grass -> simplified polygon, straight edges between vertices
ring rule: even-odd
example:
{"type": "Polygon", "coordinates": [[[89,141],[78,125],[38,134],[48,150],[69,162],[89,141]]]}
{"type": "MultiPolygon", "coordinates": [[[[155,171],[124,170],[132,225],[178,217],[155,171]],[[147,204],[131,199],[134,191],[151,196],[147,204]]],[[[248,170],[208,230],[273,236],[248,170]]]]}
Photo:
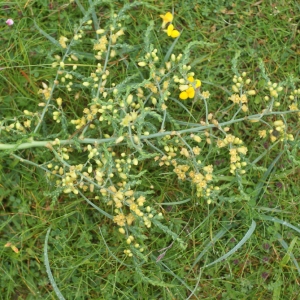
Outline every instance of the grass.
{"type": "MultiPolygon", "coordinates": [[[[262,123],[238,122],[231,125],[231,133],[243,139],[248,148],[246,175],[240,179],[229,172],[228,155],[213,143],[202,148],[204,164],[213,164],[221,191],[216,201],[209,205],[187,181],[181,182],[170,168],[158,165],[140,155],[141,162],[135,174],[141,182],[134,187],[142,191],[151,191],[149,204],[164,215],[163,221],[154,223],[148,231],[140,232],[139,225],[131,228],[131,233],[141,238],[147,248],[142,257],[137,253],[131,258],[124,256],[124,236],[118,233],[118,227],[79,195],[61,193],[55,181],[45,176],[45,171],[37,166],[53,160],[53,153],[44,147],[11,151],[0,148],[0,233],[1,299],[56,299],[60,294],[67,299],[299,299],[299,293],[299,195],[299,117],[296,112],[285,115],[289,133],[293,134],[294,142],[271,143],[268,138],[260,139],[258,135],[262,123]],[[20,250],[16,254],[11,246],[15,246],[20,250]]],[[[268,78],[283,85],[280,111],[289,111],[287,88],[299,88],[299,31],[300,7],[297,1],[219,1],[177,1],[173,2],[148,0],[145,5],[135,5],[128,12],[129,18],[124,20],[126,32],[123,42],[131,46],[130,51],[110,64],[116,83],[135,75],[138,69],[131,66],[146,52],[144,41],[145,32],[153,19],[155,29],[150,39],[160,53],[167,53],[173,41],[159,30],[161,22],[159,15],[174,9],[174,25],[182,32],[173,50],[177,54],[185,50],[189,42],[198,41],[202,42],[188,51],[188,62],[202,83],[201,90],[210,90],[209,111],[221,122],[230,121],[236,110],[227,100],[232,84],[233,75],[246,71],[257,93],[249,104],[249,111],[254,114],[267,105],[265,83],[268,78]]],[[[42,97],[38,94],[43,82],[50,86],[58,70],[51,67],[54,55],[62,53],[43,34],[42,30],[58,41],[61,35],[71,36],[83,15],[77,2],[19,1],[3,3],[3,19],[12,18],[16,23],[11,27],[1,25],[0,69],[0,122],[14,122],[15,118],[23,120],[23,110],[36,111],[42,97]]],[[[37,132],[8,134],[0,130],[0,143],[5,144],[25,143],[30,138],[41,140],[65,139],[76,130],[67,121],[81,116],[91,97],[86,89],[80,89],[80,101],[60,87],[67,122],[56,123],[49,116],[37,132]]],[[[206,114],[204,102],[180,101],[176,91],[172,105],[167,104],[169,116],[182,122],[180,129],[190,128],[201,120],[205,121],[206,114]]],[[[117,12],[130,1],[109,1],[93,11],[103,24],[110,21],[110,8],[117,12]]],[[[92,42],[86,39],[78,51],[89,73],[93,71],[92,58],[87,55],[92,42]]],[[[129,155],[137,151],[122,142],[115,152],[129,155]]],[[[161,125],[157,118],[147,118],[147,131],[156,130],[161,125]]],[[[148,140],[163,152],[168,139],[162,138],[148,140]]],[[[87,191],[86,197],[111,216],[115,212],[95,200],[87,191]]],[[[115,131],[110,127],[96,123],[99,135],[106,130],[111,136],[115,131]]],[[[76,149],[75,158],[84,162],[87,154],[76,149]]],[[[263,119],[269,124],[279,119],[274,113],[263,119]]],[[[214,127],[208,130],[211,137],[221,137],[214,127]]],[[[177,130],[176,126],[167,118],[167,130],[177,130]]],[[[86,3],[82,9],[89,9],[86,3]]]]}

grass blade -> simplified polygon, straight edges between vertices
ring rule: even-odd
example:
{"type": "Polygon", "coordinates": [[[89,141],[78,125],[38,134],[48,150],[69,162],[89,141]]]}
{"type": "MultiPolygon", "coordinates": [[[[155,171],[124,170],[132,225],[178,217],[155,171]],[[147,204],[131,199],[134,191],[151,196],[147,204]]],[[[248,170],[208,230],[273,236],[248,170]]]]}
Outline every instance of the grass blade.
{"type": "Polygon", "coordinates": [[[260,217],[262,220],[271,221],[275,222],[288,227],[292,229],[293,229],[299,233],[300,233],[300,229],[297,227],[293,225],[288,222],[282,220],[274,217],[264,215],[260,215],[260,217]]]}
{"type": "Polygon", "coordinates": [[[192,266],[193,269],[194,267],[204,255],[211,247],[214,243],[218,240],[228,231],[229,227],[228,228],[220,230],[212,240],[206,245],[204,249],[198,256],[192,266]]]}
{"type": "Polygon", "coordinates": [[[86,11],[79,0],[75,0],[76,3],[78,7],[84,16],[86,13],[86,11]]]}
{"type": "Polygon", "coordinates": [[[47,231],[44,246],[44,255],[46,271],[51,284],[59,300],[65,300],[58,287],[57,286],[53,276],[51,270],[48,257],[48,250],[47,250],[49,235],[51,230],[51,226],[47,231]]]}
{"type": "MultiPolygon", "coordinates": [[[[191,292],[193,292],[192,288],[183,280],[170,269],[166,264],[161,261],[158,265],[162,268],[161,269],[173,276],[175,278],[191,292]]],[[[151,255],[152,260],[156,261],[156,257],[153,255],[151,255]]]]}
{"type": "Polygon", "coordinates": [[[197,120],[195,118],[186,107],[185,105],[180,102],[180,101],[175,98],[171,97],[173,98],[169,98],[171,99],[177,104],[183,108],[191,118],[193,118],[196,123],[197,120]]]}
{"type": "Polygon", "coordinates": [[[205,268],[213,265],[219,262],[224,260],[234,253],[235,252],[240,248],[241,248],[244,243],[250,238],[256,227],[256,223],[253,219],[252,222],[252,223],[249,229],[245,235],[239,243],[233,248],[228,252],[216,260],[209,264],[203,267],[205,268]]]}
{"type": "Polygon", "coordinates": [[[173,42],[165,56],[162,62],[162,65],[160,66],[164,67],[164,63],[168,61],[170,57],[173,52],[175,46],[180,36],[180,34],[173,42]]]}
{"type": "Polygon", "coordinates": [[[286,251],[287,249],[287,252],[285,256],[283,258],[280,264],[283,266],[286,265],[290,258],[292,260],[295,266],[298,271],[299,275],[300,273],[300,268],[296,259],[292,252],[292,250],[297,240],[297,237],[294,238],[289,247],[288,245],[284,240],[282,236],[278,233],[277,234],[278,240],[279,242],[286,251]]]}
{"type": "Polygon", "coordinates": [[[62,47],[58,41],[52,37],[38,26],[35,20],[34,19],[34,24],[38,31],[52,43],[57,47],[59,48],[63,48],[62,47]]]}
{"type": "Polygon", "coordinates": [[[163,202],[159,204],[162,205],[166,205],[164,206],[174,205],[178,205],[189,202],[190,200],[191,202],[191,198],[189,198],[187,199],[175,202],[163,202]]]}
{"type": "Polygon", "coordinates": [[[113,219],[113,216],[109,214],[100,208],[90,201],[79,191],[79,193],[85,201],[97,210],[102,214],[109,218],[109,219],[113,219]]]}
{"type": "Polygon", "coordinates": [[[280,152],[277,156],[272,162],[265,173],[264,173],[262,177],[254,189],[256,193],[254,197],[254,201],[256,201],[259,197],[267,179],[272,171],[275,165],[280,158],[284,152],[280,152]]]}

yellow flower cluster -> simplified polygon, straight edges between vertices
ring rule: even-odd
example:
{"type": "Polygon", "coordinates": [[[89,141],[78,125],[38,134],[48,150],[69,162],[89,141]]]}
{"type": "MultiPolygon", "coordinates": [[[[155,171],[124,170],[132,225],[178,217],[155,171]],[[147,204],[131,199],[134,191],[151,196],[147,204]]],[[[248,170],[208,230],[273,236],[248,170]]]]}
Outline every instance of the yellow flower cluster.
{"type": "Polygon", "coordinates": [[[270,94],[271,97],[278,98],[279,95],[277,94],[283,90],[283,87],[282,86],[278,86],[278,83],[276,83],[268,82],[268,87],[270,94]]]}
{"type": "Polygon", "coordinates": [[[201,169],[203,170],[203,174],[199,172],[195,172],[193,171],[189,172],[189,175],[192,181],[196,186],[197,191],[197,195],[198,197],[205,196],[207,199],[208,204],[211,203],[211,198],[210,200],[211,192],[214,190],[218,190],[218,187],[213,187],[211,184],[209,187],[208,183],[213,180],[213,175],[212,177],[213,170],[213,166],[211,165],[207,165],[209,166],[205,166],[201,169]]]}
{"type": "Polygon", "coordinates": [[[59,41],[59,42],[63,49],[64,47],[64,49],[67,48],[66,42],[68,41],[68,38],[63,36],[60,36],[59,41]]]}
{"type": "Polygon", "coordinates": [[[138,113],[136,111],[132,111],[132,112],[126,114],[125,116],[120,123],[122,126],[127,127],[125,126],[130,126],[138,117],[138,113]]]}
{"type": "MultiPolygon", "coordinates": [[[[106,53],[109,42],[109,40],[106,35],[102,35],[95,43],[93,49],[98,52],[97,53],[95,56],[95,57],[97,60],[101,60],[103,53],[106,53]]],[[[116,44],[117,40],[120,36],[124,35],[124,33],[123,29],[121,29],[114,33],[111,33],[110,38],[111,45],[112,45],[116,44]]],[[[104,34],[105,32],[105,30],[103,29],[99,29],[95,32],[98,34],[104,34]]],[[[113,57],[116,55],[116,51],[115,50],[111,50],[110,56],[113,57]]],[[[114,32],[115,30],[115,28],[111,28],[111,31],[114,32]]],[[[120,24],[119,24],[120,26],[122,25],[120,24]]]]}
{"type": "MultiPolygon", "coordinates": [[[[278,83],[273,83],[269,81],[267,84],[267,87],[269,91],[269,97],[267,94],[264,98],[265,101],[269,101],[270,99],[270,97],[274,99],[277,99],[279,96],[279,94],[282,90],[283,92],[283,87],[278,85],[278,83]]],[[[280,106],[281,103],[278,101],[274,101],[274,104],[272,104],[276,107],[280,106]]]]}
{"type": "Polygon", "coordinates": [[[268,135],[267,134],[266,130],[259,130],[259,132],[258,133],[260,138],[264,138],[268,135]]]}
{"type": "Polygon", "coordinates": [[[179,96],[179,97],[181,100],[185,100],[189,98],[192,99],[195,97],[195,90],[201,86],[201,81],[198,79],[194,79],[194,77],[193,76],[189,76],[187,79],[188,82],[189,83],[180,85],[179,88],[181,92],[179,96]]]}
{"type": "MultiPolygon", "coordinates": [[[[117,190],[114,186],[110,186],[108,190],[112,193],[111,194],[112,200],[107,203],[109,205],[113,205],[115,208],[115,212],[116,214],[113,218],[113,222],[119,226],[118,232],[125,236],[126,234],[126,226],[131,226],[138,217],[143,223],[145,227],[150,228],[152,224],[151,219],[154,218],[154,214],[155,212],[150,206],[144,207],[144,203],[146,202],[146,198],[143,196],[139,196],[137,199],[134,195],[134,190],[123,191],[122,189],[117,190]],[[129,207],[130,212],[126,214],[123,211],[128,210],[129,207]]],[[[126,242],[128,245],[132,243],[135,238],[131,235],[127,235],[126,238],[126,242]]],[[[144,249],[145,248],[141,248],[139,244],[135,242],[134,247],[143,253],[144,249]]],[[[124,253],[129,256],[132,256],[130,250],[125,250],[124,253]]],[[[161,217],[161,213],[157,216],[161,217]]]]}
{"type": "MultiPolygon", "coordinates": [[[[289,105],[289,109],[292,111],[296,111],[299,110],[297,102],[298,99],[299,101],[300,93],[300,89],[297,89],[293,90],[289,96],[289,100],[293,101],[292,104],[289,105]]],[[[300,117],[300,112],[298,112],[298,116],[300,117]]]]}
{"type": "Polygon", "coordinates": [[[234,103],[234,104],[238,104],[241,105],[241,108],[243,112],[247,112],[248,110],[248,97],[246,96],[251,96],[256,95],[256,91],[254,90],[247,90],[248,87],[251,82],[251,78],[245,78],[247,74],[245,73],[247,72],[243,72],[241,77],[240,75],[239,77],[235,75],[233,78],[234,85],[232,85],[232,90],[233,90],[235,94],[231,95],[232,96],[228,99],[234,103]]]}
{"type": "Polygon", "coordinates": [[[221,140],[220,138],[217,142],[217,146],[220,148],[227,146],[229,146],[230,162],[230,173],[234,174],[238,170],[240,174],[244,174],[246,170],[242,170],[242,167],[244,167],[248,164],[245,162],[241,162],[241,155],[246,155],[247,151],[248,151],[247,147],[242,145],[244,143],[241,139],[230,134],[227,134],[225,138],[221,140]]]}
{"type": "Polygon", "coordinates": [[[39,114],[38,112],[33,112],[26,110],[23,111],[24,115],[24,119],[22,120],[17,119],[9,120],[9,124],[3,125],[4,122],[0,124],[0,134],[2,130],[5,130],[7,132],[20,133],[18,132],[24,133],[31,128],[32,122],[34,125],[34,119],[38,119],[36,118],[40,115],[39,114]],[[12,120],[14,122],[10,123],[12,120]]]}
{"type": "Polygon", "coordinates": [[[244,104],[248,103],[247,95],[245,94],[240,95],[238,94],[234,94],[230,96],[229,99],[231,101],[235,104],[244,104]]]}
{"type": "MultiPolygon", "coordinates": [[[[159,165],[174,166],[173,171],[177,176],[180,181],[190,181],[196,188],[198,197],[204,196],[209,204],[212,202],[211,193],[218,190],[218,187],[214,187],[208,183],[213,180],[212,171],[213,173],[213,165],[204,166],[200,173],[198,169],[196,170],[190,170],[192,167],[186,164],[179,164],[177,159],[175,157],[180,155],[184,157],[189,159],[192,157],[196,158],[201,152],[201,148],[198,146],[180,146],[180,138],[178,137],[171,138],[171,136],[167,136],[164,140],[168,140],[168,144],[164,146],[164,150],[166,151],[168,155],[163,155],[162,157],[156,156],[155,161],[159,161],[159,165]],[[172,146],[171,143],[175,143],[179,146],[172,146]]],[[[199,135],[191,134],[190,137],[194,142],[200,143],[202,140],[199,135]]],[[[201,164],[201,161],[198,161],[199,165],[201,164]]]]}
{"type": "Polygon", "coordinates": [[[173,15],[169,12],[168,12],[164,15],[160,15],[160,16],[163,20],[162,26],[163,30],[169,22],[170,24],[168,26],[166,30],[164,31],[168,34],[167,35],[173,38],[177,38],[180,34],[180,32],[174,28],[174,25],[172,24],[171,23],[173,20],[173,15]]]}
{"type": "MultiPolygon", "coordinates": [[[[200,88],[201,86],[201,82],[199,79],[195,79],[194,77],[195,73],[194,72],[190,72],[188,73],[187,73],[185,78],[179,78],[176,74],[173,78],[175,83],[179,83],[179,88],[181,92],[179,96],[180,99],[183,100],[189,99],[193,99],[195,96],[196,89],[200,88]]],[[[183,65],[183,71],[188,72],[191,68],[191,67],[187,65],[183,65]]],[[[207,99],[209,96],[209,92],[205,92],[207,93],[204,93],[203,98],[207,99]]]]}
{"type": "Polygon", "coordinates": [[[176,165],[176,166],[173,171],[175,172],[179,179],[183,181],[186,180],[186,174],[190,167],[187,165],[176,165]]]}
{"type": "MultiPolygon", "coordinates": [[[[83,166],[84,165],[80,164],[74,166],[70,166],[69,170],[67,170],[59,165],[55,165],[55,166],[51,163],[50,162],[47,166],[48,169],[52,170],[50,173],[54,175],[59,174],[61,177],[61,179],[57,180],[56,183],[59,186],[63,187],[63,192],[66,193],[71,193],[78,194],[79,189],[82,189],[84,191],[89,190],[89,186],[85,185],[80,179],[77,172],[81,172],[83,170],[83,166]]],[[[64,160],[68,160],[69,158],[68,151],[69,153],[72,149],[65,148],[61,148],[59,152],[61,153],[59,154],[64,160]]]]}
{"type": "MultiPolygon", "coordinates": [[[[136,199],[134,196],[134,190],[123,191],[122,187],[121,189],[117,190],[115,186],[110,186],[108,189],[111,193],[112,200],[107,203],[108,205],[112,205],[117,208],[115,210],[116,214],[113,218],[113,220],[118,226],[123,227],[126,225],[131,225],[135,221],[136,217],[141,217],[143,221],[145,226],[149,228],[151,227],[151,219],[155,216],[151,213],[152,209],[148,206],[144,209],[144,203],[146,202],[146,198],[144,196],[140,196],[136,199]],[[129,207],[130,212],[125,216],[124,212],[125,207],[129,207]],[[144,210],[144,212],[141,211],[144,210]]],[[[119,229],[119,233],[125,234],[125,229],[119,229]]]]}
{"type": "Polygon", "coordinates": [[[191,166],[185,165],[179,165],[174,161],[173,161],[174,168],[173,172],[174,171],[178,177],[178,179],[182,181],[186,181],[186,180],[190,181],[196,186],[197,192],[197,196],[199,197],[204,196],[206,197],[208,202],[211,203],[211,198],[210,200],[211,192],[214,190],[218,190],[218,187],[208,186],[208,183],[213,180],[213,175],[212,177],[213,170],[213,166],[211,165],[206,166],[202,167],[203,173],[199,172],[198,170],[196,171],[189,171],[190,167],[191,166]]]}
{"type": "MultiPolygon", "coordinates": [[[[154,159],[155,161],[159,161],[159,166],[164,166],[162,165],[171,166],[169,165],[177,166],[177,163],[175,157],[179,154],[187,158],[189,158],[195,155],[199,155],[201,151],[201,149],[197,146],[191,148],[191,152],[187,147],[182,147],[165,144],[164,149],[167,153],[166,155],[158,156],[157,155],[154,159]]],[[[201,138],[199,136],[191,135],[196,142],[201,142],[201,138]]],[[[180,171],[181,166],[177,167],[180,169],[174,171],[180,178],[181,169],[180,171]]],[[[177,138],[172,141],[179,144],[179,138],[178,140],[177,138]]],[[[186,170],[183,171],[186,172],[186,170]]]]}
{"type": "Polygon", "coordinates": [[[286,131],[286,127],[285,123],[281,120],[277,120],[273,122],[274,129],[269,130],[270,138],[271,142],[274,142],[279,139],[281,141],[282,141],[286,139],[292,141],[294,140],[294,138],[292,134],[288,134],[286,131]]]}
{"type": "Polygon", "coordinates": [[[286,132],[286,127],[285,123],[281,120],[277,120],[273,122],[273,129],[270,129],[267,133],[267,130],[260,130],[259,132],[259,136],[260,138],[264,138],[268,135],[266,134],[269,133],[269,137],[272,143],[278,140],[282,141],[285,140],[293,141],[294,139],[293,135],[286,132]]]}
{"type": "MultiPolygon", "coordinates": [[[[48,85],[46,83],[42,82],[43,89],[39,89],[38,94],[43,94],[45,100],[46,102],[49,98],[51,94],[51,87],[48,87],[48,85]]],[[[45,105],[44,103],[40,103],[39,106],[43,106],[45,105]]]]}
{"type": "Polygon", "coordinates": [[[84,126],[90,121],[91,121],[95,118],[97,114],[99,109],[99,105],[91,105],[91,107],[89,108],[85,108],[83,111],[84,115],[81,118],[72,120],[71,119],[71,123],[74,125],[76,125],[75,128],[78,129],[82,128],[84,126]]]}

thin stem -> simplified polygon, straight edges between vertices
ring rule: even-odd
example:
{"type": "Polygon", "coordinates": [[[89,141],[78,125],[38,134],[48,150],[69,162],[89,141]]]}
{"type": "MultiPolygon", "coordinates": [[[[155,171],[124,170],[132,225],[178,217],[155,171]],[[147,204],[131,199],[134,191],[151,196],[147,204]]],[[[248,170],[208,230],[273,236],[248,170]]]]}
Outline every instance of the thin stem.
{"type": "MultiPolygon", "coordinates": [[[[40,118],[33,132],[36,133],[41,125],[45,116],[46,112],[48,111],[48,107],[52,98],[54,91],[57,85],[55,83],[58,79],[58,78],[60,72],[59,71],[63,68],[59,67],[56,74],[54,81],[53,80],[53,85],[51,89],[50,94],[44,107],[40,118]]],[[[73,38],[67,48],[61,61],[64,62],[69,54],[69,53],[74,42],[75,41],[74,38],[73,38]]],[[[83,23],[82,23],[76,31],[74,35],[75,36],[79,31],[80,30],[83,23]]],[[[38,30],[42,31],[36,23],[35,22],[35,26],[39,29],[38,30]]]]}
{"type": "MultiPolygon", "coordinates": [[[[259,121],[262,117],[270,115],[281,115],[293,113],[300,112],[300,110],[295,111],[271,112],[266,112],[261,114],[257,114],[237,119],[224,122],[217,125],[212,124],[204,125],[195,124],[195,127],[176,131],[170,131],[160,132],[148,135],[141,135],[139,140],[146,140],[165,136],[170,135],[180,135],[186,133],[194,133],[198,132],[203,131],[210,128],[217,128],[227,126],[232,124],[246,121],[257,120],[259,121]]],[[[48,147],[52,145],[54,141],[33,141],[20,144],[4,144],[0,143],[0,150],[18,150],[31,148],[38,147],[48,147]]],[[[115,142],[118,137],[112,137],[114,138],[96,139],[90,138],[78,139],[76,142],[82,144],[103,144],[111,142],[115,142]]],[[[76,144],[74,140],[71,140],[60,140],[60,145],[69,145],[76,144]]]]}

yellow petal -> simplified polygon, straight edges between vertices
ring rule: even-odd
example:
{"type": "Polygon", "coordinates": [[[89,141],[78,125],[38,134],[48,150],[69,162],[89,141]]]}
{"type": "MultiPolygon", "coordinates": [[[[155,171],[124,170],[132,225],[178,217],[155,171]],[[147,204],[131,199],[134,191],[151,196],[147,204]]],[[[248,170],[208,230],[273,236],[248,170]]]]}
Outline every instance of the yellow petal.
{"type": "Polygon", "coordinates": [[[175,30],[173,25],[171,24],[169,24],[168,28],[167,26],[167,31],[166,31],[168,36],[170,36],[174,38],[178,37],[180,35],[179,31],[175,30]]]}
{"type": "Polygon", "coordinates": [[[170,36],[172,35],[172,31],[174,30],[174,27],[171,23],[167,28],[167,35],[170,36]]]}
{"type": "Polygon", "coordinates": [[[171,34],[172,39],[173,38],[176,38],[180,35],[179,31],[175,30],[173,30],[171,34]]]}
{"type": "Polygon", "coordinates": [[[188,89],[189,87],[189,85],[180,85],[179,87],[180,91],[184,91],[188,89]]]}
{"type": "Polygon", "coordinates": [[[165,28],[166,24],[172,22],[173,18],[173,15],[169,12],[168,11],[165,15],[161,15],[159,16],[163,19],[162,28],[165,28]]]}
{"type": "Polygon", "coordinates": [[[160,15],[160,16],[163,20],[163,22],[169,23],[167,22],[172,22],[173,18],[173,15],[169,12],[168,12],[164,15],[160,15]]]}
{"type": "Polygon", "coordinates": [[[196,83],[195,86],[197,88],[201,86],[201,81],[198,79],[195,80],[193,76],[191,76],[187,78],[189,82],[194,83],[195,82],[196,83]]]}
{"type": "Polygon", "coordinates": [[[189,98],[194,98],[195,94],[195,91],[193,87],[191,87],[187,89],[186,92],[187,93],[189,98]]]}
{"type": "Polygon", "coordinates": [[[197,79],[196,80],[196,88],[200,87],[201,85],[201,81],[197,79]]]}
{"type": "Polygon", "coordinates": [[[180,93],[179,98],[182,100],[186,100],[188,97],[188,95],[186,91],[184,91],[180,93]]]}

